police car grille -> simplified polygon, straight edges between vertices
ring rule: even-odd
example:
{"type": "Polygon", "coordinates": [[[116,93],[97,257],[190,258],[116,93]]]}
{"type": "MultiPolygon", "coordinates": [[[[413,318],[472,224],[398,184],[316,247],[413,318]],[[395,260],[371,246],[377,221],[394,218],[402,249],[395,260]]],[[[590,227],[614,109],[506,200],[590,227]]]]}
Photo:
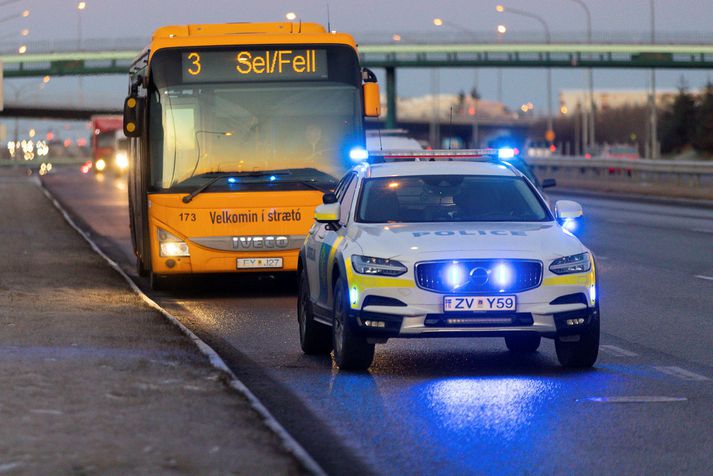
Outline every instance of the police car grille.
{"type": "Polygon", "coordinates": [[[520,260],[491,260],[461,260],[457,263],[465,273],[465,282],[456,287],[452,286],[448,276],[450,267],[455,262],[451,261],[423,262],[416,265],[416,280],[418,287],[432,292],[461,294],[478,293],[520,292],[538,287],[542,279],[542,263],[538,261],[520,260]],[[507,286],[498,285],[494,279],[476,279],[478,275],[472,271],[477,269],[484,270],[492,278],[492,269],[501,264],[505,264],[512,274],[510,282],[507,286]]]}

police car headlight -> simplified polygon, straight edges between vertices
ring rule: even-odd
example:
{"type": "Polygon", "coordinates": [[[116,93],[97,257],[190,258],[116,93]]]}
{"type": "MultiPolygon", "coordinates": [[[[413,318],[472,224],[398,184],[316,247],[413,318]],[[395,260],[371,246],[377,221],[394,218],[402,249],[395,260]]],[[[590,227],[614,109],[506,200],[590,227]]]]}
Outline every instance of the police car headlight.
{"type": "Polygon", "coordinates": [[[549,267],[549,270],[554,273],[559,275],[566,274],[580,273],[589,271],[591,268],[591,262],[589,253],[584,253],[567,256],[554,260],[549,267]]]}
{"type": "Polygon", "coordinates": [[[186,257],[190,256],[188,245],[178,237],[160,228],[158,229],[159,251],[160,257],[186,257]]]}
{"type": "Polygon", "coordinates": [[[406,266],[399,262],[394,260],[367,256],[354,255],[351,260],[354,271],[360,274],[369,275],[392,276],[399,276],[407,272],[406,266]]]}

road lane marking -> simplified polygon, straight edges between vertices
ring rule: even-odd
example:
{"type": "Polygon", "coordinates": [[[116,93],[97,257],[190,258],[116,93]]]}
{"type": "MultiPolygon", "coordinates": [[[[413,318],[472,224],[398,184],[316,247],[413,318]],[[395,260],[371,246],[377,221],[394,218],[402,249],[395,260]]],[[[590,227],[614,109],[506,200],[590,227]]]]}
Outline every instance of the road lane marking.
{"type": "Polygon", "coordinates": [[[150,307],[156,310],[190,339],[202,354],[206,356],[213,367],[225,373],[228,377],[228,385],[244,397],[250,405],[260,416],[264,425],[275,434],[280,441],[282,447],[299,461],[308,473],[318,476],[327,476],[325,472],[314,459],[272,414],[250,389],[237,377],[218,353],[185,325],[176,317],[143,292],[125,271],[119,265],[100,249],[99,245],[92,239],[90,235],[79,227],[69,213],[42,183],[39,179],[35,179],[36,184],[68,223],[89,245],[93,251],[106,261],[108,265],[118,273],[127,283],[132,290],[150,307]]]}
{"type": "Polygon", "coordinates": [[[608,403],[655,403],[676,402],[687,401],[687,398],[683,397],[657,396],[613,396],[609,397],[605,396],[606,397],[589,397],[577,399],[577,402],[608,403]]]}
{"type": "Polygon", "coordinates": [[[616,357],[635,357],[640,354],[635,353],[614,345],[600,345],[600,350],[606,353],[616,357]]]}
{"type": "Polygon", "coordinates": [[[683,380],[694,381],[704,381],[711,379],[703,375],[692,372],[677,366],[654,366],[654,369],[665,374],[677,377],[683,380]]]}
{"type": "Polygon", "coordinates": [[[713,281],[713,277],[702,275],[695,275],[695,277],[701,279],[706,280],[713,281]]]}
{"type": "Polygon", "coordinates": [[[707,229],[697,228],[693,228],[695,229],[691,229],[691,231],[696,232],[702,233],[713,234],[713,229],[707,229]]]}

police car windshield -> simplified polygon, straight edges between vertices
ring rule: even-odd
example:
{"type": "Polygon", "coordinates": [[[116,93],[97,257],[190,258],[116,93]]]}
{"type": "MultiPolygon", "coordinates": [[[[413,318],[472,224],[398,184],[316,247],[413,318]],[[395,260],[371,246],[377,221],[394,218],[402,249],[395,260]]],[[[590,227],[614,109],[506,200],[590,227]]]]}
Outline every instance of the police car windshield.
{"type": "Polygon", "coordinates": [[[551,221],[552,216],[528,183],[522,177],[484,176],[433,175],[365,179],[358,204],[357,221],[367,223],[479,222],[528,222],[551,221]]]}

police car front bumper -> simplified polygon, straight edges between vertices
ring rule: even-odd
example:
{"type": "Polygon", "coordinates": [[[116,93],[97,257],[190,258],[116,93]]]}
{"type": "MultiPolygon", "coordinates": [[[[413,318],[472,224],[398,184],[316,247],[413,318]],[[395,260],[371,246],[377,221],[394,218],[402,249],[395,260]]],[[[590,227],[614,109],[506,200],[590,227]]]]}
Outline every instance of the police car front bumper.
{"type": "Polygon", "coordinates": [[[513,312],[444,312],[442,294],[411,288],[375,288],[364,290],[358,302],[353,304],[350,313],[356,328],[361,335],[372,338],[461,337],[484,337],[503,336],[515,333],[532,333],[551,338],[558,336],[580,334],[598,315],[598,307],[595,302],[589,300],[589,288],[594,282],[586,279],[581,282],[558,285],[543,286],[517,294],[517,309],[513,312]],[[587,302],[570,302],[558,303],[563,296],[585,296],[587,302]],[[371,304],[376,300],[378,305],[371,304]]]}

